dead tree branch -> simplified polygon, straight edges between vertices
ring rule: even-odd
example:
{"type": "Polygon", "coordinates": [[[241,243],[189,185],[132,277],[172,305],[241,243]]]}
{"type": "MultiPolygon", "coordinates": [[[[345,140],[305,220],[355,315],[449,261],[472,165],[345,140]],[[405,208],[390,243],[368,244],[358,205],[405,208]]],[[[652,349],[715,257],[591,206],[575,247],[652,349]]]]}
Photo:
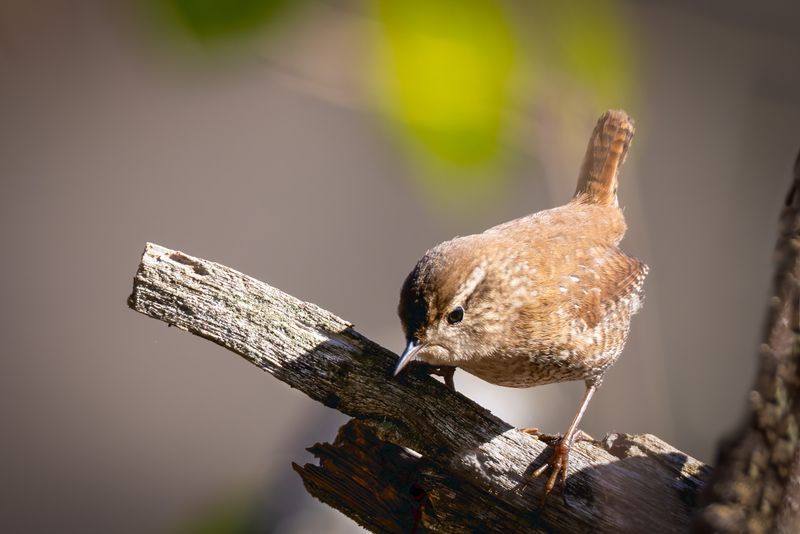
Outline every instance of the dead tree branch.
{"type": "Polygon", "coordinates": [[[686,529],[695,493],[708,470],[700,463],[651,436],[613,435],[598,443],[579,442],[570,460],[570,476],[565,503],[555,499],[539,514],[540,481],[524,487],[525,474],[547,457],[546,443],[514,429],[462,395],[453,393],[419,369],[396,379],[389,378],[397,356],[357,333],[349,323],[314,305],[296,299],[232,269],[148,243],[137,274],[129,304],[135,310],[218,343],[322,403],[359,419],[343,428],[334,445],[318,445],[311,450],[323,461],[321,466],[296,467],[311,492],[373,530],[406,532],[414,526],[435,531],[525,530],[666,531],[686,529]],[[421,457],[402,448],[412,448],[421,457]]]}
{"type": "Polygon", "coordinates": [[[444,532],[511,531],[671,532],[687,530],[694,507],[694,495],[709,472],[706,466],[654,437],[613,434],[598,442],[577,442],[570,459],[569,480],[563,500],[555,497],[540,511],[541,479],[525,486],[526,474],[548,458],[547,443],[515,429],[465,397],[449,390],[419,367],[393,380],[390,375],[397,356],[356,332],[352,325],[315,305],[301,301],[230,268],[153,244],[147,244],[135,278],[130,308],[217,343],[325,405],[356,418],[342,428],[334,444],[319,444],[310,449],[320,460],[320,465],[295,466],[310,492],[372,530],[385,532],[434,531],[444,532]]]}

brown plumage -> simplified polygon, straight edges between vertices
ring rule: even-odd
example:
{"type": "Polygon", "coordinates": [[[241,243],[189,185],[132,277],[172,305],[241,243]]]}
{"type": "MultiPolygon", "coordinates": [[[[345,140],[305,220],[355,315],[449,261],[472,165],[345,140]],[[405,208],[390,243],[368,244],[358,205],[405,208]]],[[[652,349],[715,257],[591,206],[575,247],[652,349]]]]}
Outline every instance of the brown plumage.
{"type": "MultiPolygon", "coordinates": [[[[617,248],[627,228],[617,200],[618,171],[624,160],[634,131],[633,122],[623,111],[610,111],[601,116],[591,136],[573,200],[563,206],[529,215],[494,227],[479,234],[455,238],[427,251],[404,282],[398,311],[409,344],[396,369],[396,374],[412,359],[448,369],[458,367],[493,384],[514,387],[526,387],[571,380],[585,380],[586,393],[574,421],[558,445],[550,461],[533,474],[538,477],[549,466],[553,467],[545,488],[545,498],[559,478],[565,480],[568,455],[579,421],[604,374],[620,355],[627,337],[631,316],[640,308],[643,296],[642,286],[649,267],[617,248]]],[[[445,377],[452,388],[452,372],[445,377]]]]}

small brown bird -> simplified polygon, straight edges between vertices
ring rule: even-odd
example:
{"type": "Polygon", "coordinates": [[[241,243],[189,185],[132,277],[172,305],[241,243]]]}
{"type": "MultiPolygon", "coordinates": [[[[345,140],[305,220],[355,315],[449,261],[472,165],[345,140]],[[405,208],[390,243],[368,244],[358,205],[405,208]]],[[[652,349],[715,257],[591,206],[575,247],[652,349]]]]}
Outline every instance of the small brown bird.
{"type": "Polygon", "coordinates": [[[618,359],[627,338],[631,317],[642,305],[644,280],[649,267],[617,248],[627,228],[617,200],[618,170],[624,161],[635,127],[624,111],[609,111],[601,116],[591,136],[574,196],[568,204],[503,223],[479,234],[454,238],[425,252],[403,284],[398,311],[408,344],[396,367],[395,375],[414,359],[442,368],[448,386],[453,387],[452,375],[456,366],[495,385],[523,387],[573,380],[585,380],[586,389],[578,411],[564,436],[559,440],[549,461],[532,473],[535,478],[551,467],[544,494],[545,499],[559,479],[565,484],[569,454],[581,418],[608,368],[618,359]]]}

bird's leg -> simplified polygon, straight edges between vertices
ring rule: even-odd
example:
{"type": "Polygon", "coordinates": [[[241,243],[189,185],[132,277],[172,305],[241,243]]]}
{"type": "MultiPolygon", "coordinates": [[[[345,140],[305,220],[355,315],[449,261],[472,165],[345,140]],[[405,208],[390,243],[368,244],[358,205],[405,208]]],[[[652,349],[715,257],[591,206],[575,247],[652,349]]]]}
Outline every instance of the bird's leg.
{"type": "Polygon", "coordinates": [[[435,366],[437,367],[430,366],[430,373],[444,378],[445,384],[450,390],[455,392],[454,380],[455,366],[435,366]]]}
{"type": "Polygon", "coordinates": [[[587,381],[583,399],[579,408],[571,424],[566,433],[554,446],[554,450],[552,455],[548,461],[537,469],[531,474],[531,478],[536,478],[540,476],[549,468],[552,469],[545,485],[545,489],[542,501],[543,505],[558,481],[561,485],[566,485],[566,479],[569,455],[570,449],[575,440],[577,433],[577,428],[597,387],[597,383],[587,381]]]}

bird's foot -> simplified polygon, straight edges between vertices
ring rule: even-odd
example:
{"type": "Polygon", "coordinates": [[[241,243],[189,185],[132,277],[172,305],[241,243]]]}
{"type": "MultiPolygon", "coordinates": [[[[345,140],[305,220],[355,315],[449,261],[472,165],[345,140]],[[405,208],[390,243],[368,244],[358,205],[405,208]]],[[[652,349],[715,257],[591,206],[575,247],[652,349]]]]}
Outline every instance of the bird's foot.
{"type": "Polygon", "coordinates": [[[521,432],[525,433],[534,437],[541,441],[545,442],[549,445],[555,445],[561,438],[561,434],[549,434],[541,432],[538,427],[529,427],[527,428],[523,428],[517,429],[521,432]]]}
{"type": "Polygon", "coordinates": [[[429,369],[430,374],[442,376],[446,385],[450,390],[455,392],[454,379],[453,379],[456,367],[452,366],[430,366],[429,369]]]}
{"type": "Polygon", "coordinates": [[[547,462],[532,472],[529,479],[534,479],[539,477],[549,470],[550,472],[545,484],[544,493],[542,498],[541,505],[544,506],[548,497],[555,487],[558,485],[560,490],[563,490],[566,485],[566,480],[569,456],[571,445],[570,441],[565,438],[561,438],[553,445],[553,453],[547,462]]]}

